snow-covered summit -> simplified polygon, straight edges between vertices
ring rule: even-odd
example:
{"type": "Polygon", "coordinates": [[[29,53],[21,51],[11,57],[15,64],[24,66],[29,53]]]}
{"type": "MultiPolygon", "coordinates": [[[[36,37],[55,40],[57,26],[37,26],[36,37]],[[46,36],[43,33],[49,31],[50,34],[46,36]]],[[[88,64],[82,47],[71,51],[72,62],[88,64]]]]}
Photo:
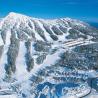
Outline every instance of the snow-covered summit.
{"type": "MultiPolygon", "coordinates": [[[[44,22],[48,24],[54,25],[58,24],[57,25],[63,22],[67,23],[68,22],[73,22],[74,24],[78,24],[83,25],[83,22],[78,20],[73,19],[66,17],[67,18],[53,19],[47,19],[37,18],[31,17],[17,13],[13,12],[10,12],[4,19],[5,21],[9,21],[10,23],[11,20],[15,22],[15,21],[18,22],[22,22],[20,21],[24,22],[32,20],[37,21],[41,22],[40,21],[44,22]]],[[[63,24],[62,23],[62,25],[63,25],[63,24]]]]}
{"type": "Polygon", "coordinates": [[[60,39],[62,40],[63,39],[64,41],[66,35],[67,36],[68,34],[68,30],[76,26],[81,27],[85,27],[84,23],[80,21],[69,18],[52,19],[42,19],[34,18],[24,15],[12,12],[10,13],[6,16],[6,17],[2,19],[0,23],[0,27],[1,31],[5,31],[6,29],[6,31],[13,30],[15,34],[15,31],[18,39],[20,35],[21,37],[21,34],[17,34],[17,31],[22,33],[23,35],[29,37],[27,38],[31,38],[31,35],[33,35],[33,39],[34,38],[38,40],[52,41],[54,40],[58,41],[57,40],[59,41],[60,39]],[[60,38],[62,37],[62,39],[60,38]]]}

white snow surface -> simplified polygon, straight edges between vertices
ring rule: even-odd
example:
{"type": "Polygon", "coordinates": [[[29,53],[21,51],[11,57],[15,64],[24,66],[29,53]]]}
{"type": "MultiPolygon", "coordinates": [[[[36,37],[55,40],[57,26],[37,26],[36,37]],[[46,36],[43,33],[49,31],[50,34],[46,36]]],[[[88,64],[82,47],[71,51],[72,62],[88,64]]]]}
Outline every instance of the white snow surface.
{"type": "Polygon", "coordinates": [[[27,69],[26,71],[26,66],[25,57],[26,51],[25,42],[21,41],[20,42],[19,51],[16,61],[16,78],[17,76],[18,80],[20,79],[23,80],[21,79],[26,78],[26,74],[28,74],[27,69]]]}
{"type": "Polygon", "coordinates": [[[0,98],[19,98],[15,95],[0,95],[0,98]]]}
{"type": "Polygon", "coordinates": [[[4,45],[1,35],[0,33],[0,46],[4,45]]]}
{"type": "MultiPolygon", "coordinates": [[[[3,50],[0,61],[0,78],[3,78],[5,74],[5,67],[4,69],[5,66],[3,65],[7,64],[7,53],[10,43],[11,32],[9,31],[8,31],[6,36],[6,40],[3,50]]],[[[1,40],[1,42],[2,42],[2,41],[1,40]]]]}

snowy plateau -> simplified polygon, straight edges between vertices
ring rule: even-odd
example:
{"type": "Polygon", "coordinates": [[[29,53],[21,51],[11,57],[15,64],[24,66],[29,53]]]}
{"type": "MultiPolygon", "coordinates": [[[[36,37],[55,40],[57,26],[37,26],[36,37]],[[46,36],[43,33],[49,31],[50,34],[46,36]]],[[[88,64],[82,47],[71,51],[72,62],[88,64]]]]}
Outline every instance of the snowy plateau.
{"type": "Polygon", "coordinates": [[[5,17],[1,19],[0,20],[0,98],[98,98],[98,29],[94,27],[93,27],[86,23],[78,20],[69,18],[51,19],[41,19],[35,18],[20,14],[12,12],[5,17]]]}

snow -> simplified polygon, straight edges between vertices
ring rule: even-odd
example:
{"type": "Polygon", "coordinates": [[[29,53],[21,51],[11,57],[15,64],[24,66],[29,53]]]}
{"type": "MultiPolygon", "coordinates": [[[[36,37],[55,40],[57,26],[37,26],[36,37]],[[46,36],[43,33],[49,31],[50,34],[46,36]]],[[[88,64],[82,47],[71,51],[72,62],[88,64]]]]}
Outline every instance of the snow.
{"type": "Polygon", "coordinates": [[[40,35],[35,31],[35,26],[34,29],[32,29],[35,35],[35,39],[36,38],[39,40],[44,41],[40,35]]]}
{"type": "Polygon", "coordinates": [[[84,98],[98,98],[98,94],[94,94],[90,95],[84,98]]]}
{"type": "Polygon", "coordinates": [[[64,34],[58,37],[59,39],[59,41],[63,41],[67,40],[66,37],[67,35],[68,37],[69,33],[68,31],[70,30],[70,26],[69,28],[68,26],[66,34],[64,33],[62,33],[64,34]]]}
{"type": "Polygon", "coordinates": [[[59,55],[62,51],[61,49],[59,52],[58,50],[55,54],[51,55],[48,55],[42,65],[42,66],[45,65],[43,66],[48,66],[55,63],[57,59],[58,60],[60,58],[59,55]]]}
{"type": "MultiPolygon", "coordinates": [[[[32,71],[32,73],[36,73],[39,69],[45,68],[44,67],[53,65],[56,61],[57,60],[59,59],[59,54],[62,53],[68,49],[70,48],[67,48],[75,45],[82,44],[85,42],[86,44],[86,41],[87,41],[88,44],[88,40],[87,40],[82,40],[84,39],[80,38],[73,41],[69,42],[68,42],[64,44],[54,43],[54,46],[53,44],[52,48],[57,47],[65,47],[65,49],[61,49],[57,51],[57,52],[52,55],[47,55],[46,59],[44,61],[41,65],[36,64],[36,63],[35,61],[34,67],[32,71]]],[[[35,57],[34,56],[34,58],[35,58],[35,57]]]]}
{"type": "Polygon", "coordinates": [[[89,70],[87,73],[90,78],[94,78],[98,77],[98,72],[97,72],[94,70],[89,70]]]}
{"type": "Polygon", "coordinates": [[[0,33],[0,46],[4,45],[1,35],[0,33]]]}
{"type": "Polygon", "coordinates": [[[60,98],[79,98],[76,96],[63,96],[60,98]]]}
{"type": "MultiPolygon", "coordinates": [[[[46,66],[50,66],[54,64],[60,58],[59,55],[60,54],[64,52],[74,46],[81,45],[85,45],[93,43],[92,41],[89,41],[93,38],[90,36],[89,35],[87,40],[85,40],[80,38],[75,40],[69,41],[71,42],[61,43],[57,42],[53,42],[52,48],[58,48],[58,50],[53,54],[48,54],[46,57],[46,58],[42,64],[38,65],[35,60],[36,56],[33,55],[33,53],[37,52],[34,49],[33,44],[34,44],[32,40],[31,44],[31,48],[30,53],[31,51],[32,56],[34,59],[34,67],[31,72],[27,72],[26,67],[27,67],[26,65],[25,56],[26,52],[25,41],[20,41],[19,51],[18,55],[16,59],[16,72],[14,76],[19,81],[17,81],[12,84],[22,83],[22,88],[23,92],[25,92],[29,97],[29,94],[27,90],[30,88],[30,81],[28,79],[33,75],[31,74],[36,74],[39,70],[45,68],[46,66]],[[61,48],[62,47],[64,48],[61,48]]],[[[0,30],[1,28],[2,30],[3,26],[5,27],[9,26],[9,30],[8,28],[6,34],[5,46],[2,39],[1,34],[0,35],[0,46],[3,45],[4,45],[4,50],[1,57],[0,62],[0,79],[2,79],[5,75],[5,70],[4,66],[7,62],[7,54],[10,43],[11,33],[10,29],[16,24],[17,24],[16,27],[18,29],[21,23],[25,24],[25,26],[32,30],[34,32],[36,40],[40,40],[44,41],[42,37],[35,31],[35,28],[33,22],[31,20],[31,19],[36,21],[40,27],[44,32],[43,32],[45,36],[48,41],[53,41],[48,32],[43,28],[43,24],[40,21],[41,19],[37,19],[33,18],[23,15],[15,13],[12,12],[0,22],[0,30]],[[28,22],[32,22],[31,25],[32,23],[33,28],[31,28],[28,26],[28,22]]],[[[43,19],[41,20],[45,23],[50,27],[54,25],[57,27],[59,27],[59,25],[60,20],[56,19],[52,20],[45,20],[43,19]]],[[[87,90],[83,90],[83,92],[79,93],[75,96],[64,96],[60,98],[76,98],[87,95],[90,91],[90,88],[85,89],[87,90]]],[[[70,19],[71,18],[63,18],[65,19],[60,19],[67,23],[69,21],[74,23],[72,24],[78,25],[84,27],[85,27],[83,23],[79,21],[70,19]]],[[[62,35],[57,35],[57,36],[59,39],[59,41],[65,41],[67,40],[66,37],[67,36],[69,35],[69,32],[68,32],[71,27],[67,27],[67,33],[62,35]]],[[[98,73],[97,73],[93,71],[90,71],[85,73],[90,77],[97,77],[98,75],[98,73]]],[[[0,98],[17,98],[17,96],[13,94],[11,95],[0,95],[0,98]]],[[[85,98],[98,98],[98,95],[93,94],[88,97],[85,98]]],[[[28,37],[29,38],[31,38],[28,34],[24,32],[28,37]]],[[[16,37],[18,39],[17,33],[15,31],[16,37]]],[[[54,35],[55,35],[52,29],[50,28],[54,35]]],[[[3,84],[5,87],[5,85],[4,81],[1,85],[3,84]]],[[[63,23],[60,23],[60,25],[63,25],[64,27],[63,23]]],[[[50,78],[47,79],[51,79],[51,76],[50,78]]]]}
{"type": "MultiPolygon", "coordinates": [[[[0,65],[0,78],[3,78],[5,74],[5,67],[4,69],[5,65],[6,63],[7,65],[7,54],[10,43],[10,40],[11,34],[10,30],[8,30],[6,36],[6,42],[4,46],[2,56],[1,54],[0,65]]],[[[2,42],[2,41],[1,40],[1,42],[2,42]]]]}
{"type": "Polygon", "coordinates": [[[88,94],[90,94],[88,93],[92,90],[90,88],[86,88],[88,89],[82,91],[82,92],[77,94],[77,98],[78,96],[79,98],[84,96],[88,94]]]}
{"type": "Polygon", "coordinates": [[[94,89],[92,89],[90,93],[91,94],[89,94],[82,98],[98,98],[98,92],[94,89]]]}
{"type": "Polygon", "coordinates": [[[10,45],[11,31],[9,29],[6,33],[6,45],[10,45]]]}
{"type": "Polygon", "coordinates": [[[79,26],[86,27],[84,24],[84,22],[74,19],[72,19],[68,17],[63,19],[66,21],[70,21],[71,22],[75,25],[79,26]]]}
{"type": "Polygon", "coordinates": [[[26,78],[27,71],[26,68],[25,56],[26,52],[25,42],[20,41],[19,51],[16,61],[16,78],[17,76],[18,80],[24,78],[26,78]],[[21,78],[20,79],[20,77],[21,77],[21,78]]]}
{"type": "MultiPolygon", "coordinates": [[[[67,25],[68,23],[66,22],[70,21],[71,22],[75,22],[73,23],[81,26],[84,26],[83,22],[76,20],[75,20],[68,18],[54,19],[42,19],[32,18],[28,16],[23,15],[16,13],[12,12],[8,14],[9,15],[5,17],[0,23],[0,25],[1,29],[3,25],[6,26],[6,25],[10,27],[8,28],[13,28],[14,25],[17,29],[18,29],[21,23],[22,23],[27,27],[33,31],[35,35],[35,38],[38,40],[43,40],[43,38],[41,38],[41,36],[35,31],[35,27],[34,26],[33,21],[30,20],[32,20],[36,21],[40,27],[44,32],[43,32],[45,36],[48,41],[52,41],[54,40],[50,37],[49,33],[47,33],[43,26],[43,23],[45,23],[50,27],[54,25],[57,27],[59,27],[61,24],[61,26],[65,26],[64,23],[64,21],[67,25]],[[28,24],[30,22],[33,28],[30,28],[28,24]]],[[[66,36],[69,34],[68,31],[67,33],[59,36],[58,34],[59,41],[64,41],[66,36]]],[[[69,30],[70,29],[69,24],[67,28],[69,30]]],[[[29,39],[31,37],[27,35],[29,34],[24,33],[28,36],[29,39]]]]}
{"type": "Polygon", "coordinates": [[[78,73],[87,75],[89,78],[97,78],[98,76],[98,72],[94,70],[90,70],[86,71],[78,70],[78,73]]]}
{"type": "Polygon", "coordinates": [[[37,22],[42,30],[44,31],[44,34],[47,40],[50,41],[53,39],[50,37],[49,33],[47,33],[43,27],[43,24],[41,22],[37,21],[37,22]]]}
{"type": "Polygon", "coordinates": [[[24,15],[23,15],[16,13],[13,12],[9,13],[7,17],[4,19],[10,20],[12,24],[12,21],[14,23],[18,21],[21,22],[25,22],[26,24],[26,22],[29,17],[28,17],[24,15]]]}
{"type": "Polygon", "coordinates": [[[34,67],[31,73],[35,74],[41,69],[45,68],[46,66],[50,66],[54,64],[55,64],[56,60],[58,60],[60,58],[59,55],[61,53],[65,51],[66,50],[61,49],[59,50],[55,53],[52,55],[47,55],[47,56],[43,63],[39,65],[37,63],[36,65],[36,61],[34,67]]]}
{"type": "MultiPolygon", "coordinates": [[[[8,51],[4,51],[1,57],[0,62],[0,78],[4,77],[5,73],[4,65],[7,61],[7,59],[6,52],[8,51]]],[[[5,49],[5,48],[4,47],[4,49],[5,49]]]]}
{"type": "Polygon", "coordinates": [[[14,95],[0,95],[0,98],[19,98],[17,96],[13,94],[14,95]]]}

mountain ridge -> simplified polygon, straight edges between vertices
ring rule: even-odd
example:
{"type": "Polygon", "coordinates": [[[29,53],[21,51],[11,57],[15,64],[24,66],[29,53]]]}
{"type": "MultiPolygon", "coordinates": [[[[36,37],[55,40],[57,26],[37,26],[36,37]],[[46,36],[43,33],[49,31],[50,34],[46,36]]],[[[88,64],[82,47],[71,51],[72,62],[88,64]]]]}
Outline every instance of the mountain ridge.
{"type": "MultiPolygon", "coordinates": [[[[82,87],[86,88],[85,89],[84,91],[89,89],[89,85],[88,87],[87,82],[88,75],[90,70],[92,70],[96,71],[98,68],[97,63],[98,65],[98,59],[97,61],[98,53],[98,29],[95,28],[81,21],[75,19],[67,18],[55,19],[51,20],[43,19],[33,18],[23,15],[11,12],[11,13],[1,20],[0,25],[0,82],[3,86],[3,84],[7,84],[8,85],[1,88],[6,88],[15,92],[19,97],[19,98],[23,98],[25,96],[29,98],[33,96],[32,98],[40,98],[42,92],[45,94],[45,89],[47,90],[48,88],[52,89],[51,93],[54,87],[55,88],[59,86],[59,83],[63,85],[62,83],[72,82],[69,80],[73,80],[71,85],[75,84],[82,91],[82,87]],[[40,88],[42,84],[42,91],[40,88]],[[53,88],[50,87],[49,85],[53,86],[53,88]]],[[[57,95],[55,94],[55,96],[59,96],[57,95]]],[[[66,83],[65,86],[67,85],[66,83]]]]}
{"type": "MultiPolygon", "coordinates": [[[[20,43],[24,43],[23,47],[26,48],[24,58],[26,60],[26,58],[30,59],[30,61],[26,61],[24,62],[27,64],[27,68],[30,72],[31,69],[28,66],[29,66],[28,63],[31,63],[32,69],[34,65],[34,61],[32,58],[32,52],[35,50],[33,49],[34,47],[36,51],[40,51],[38,48],[44,47],[44,48],[41,49],[47,49],[49,50],[45,50],[46,51],[50,50],[47,48],[51,46],[51,43],[57,43],[62,42],[60,43],[66,42],[71,40],[75,40],[79,38],[86,39],[92,38],[96,36],[94,35],[92,35],[92,29],[89,25],[77,20],[75,20],[68,18],[57,19],[51,20],[37,19],[33,18],[23,15],[12,12],[11,12],[1,21],[0,26],[0,38],[1,48],[2,46],[5,50],[3,51],[8,50],[6,51],[7,53],[6,58],[6,62],[9,63],[8,65],[12,66],[12,72],[15,72],[16,68],[15,65],[16,67],[15,63],[17,59],[17,55],[19,51],[20,43]],[[35,46],[32,46],[34,42],[37,43],[39,44],[37,45],[36,43],[35,46]],[[14,58],[13,59],[13,54],[16,57],[14,58]],[[12,60],[8,59],[11,58],[12,60]],[[91,35],[90,33],[91,31],[91,35]],[[45,47],[43,46],[45,45],[45,47]],[[29,58],[28,56],[29,54],[29,58]],[[12,51],[14,52],[11,52],[12,51]],[[12,61],[13,60],[15,61],[12,61]]],[[[4,67],[5,65],[7,66],[5,62],[4,67]]],[[[5,68],[6,70],[8,69],[6,68],[5,68]]],[[[8,73],[10,74],[9,71],[8,73]]],[[[41,50],[42,51],[44,50],[41,50]]],[[[9,66],[8,67],[9,69],[9,66]]]]}
{"type": "MultiPolygon", "coordinates": [[[[85,26],[82,22],[77,20],[73,20],[69,18],[63,18],[59,19],[47,20],[41,19],[33,18],[23,15],[12,12],[7,15],[9,16],[7,16],[2,20],[0,24],[1,24],[0,28],[3,24],[4,21],[4,24],[3,29],[5,25],[10,26],[9,28],[14,28],[15,26],[15,29],[18,29],[19,26],[21,26],[20,30],[22,28],[21,24],[24,24],[25,29],[27,25],[27,28],[29,28],[31,32],[31,28],[33,32],[37,31],[33,28],[37,27],[40,31],[41,29],[41,32],[45,32],[50,31],[49,34],[50,33],[52,32],[53,33],[52,30],[50,30],[51,26],[55,26],[53,28],[53,30],[56,29],[55,31],[58,35],[61,33],[58,34],[56,31],[56,30],[60,30],[58,31],[62,33],[63,33],[63,28],[64,27],[66,26],[67,28],[69,26],[68,22],[72,22],[76,25],[85,26]],[[63,27],[61,27],[62,29],[61,31],[60,27],[60,26],[63,26],[63,27]],[[58,27],[55,27],[56,26],[58,27]],[[47,28],[48,27],[50,28],[47,28]]],[[[44,37],[41,33],[40,35],[43,40],[44,37]]],[[[52,34],[55,38],[56,38],[55,35],[56,34],[52,34]]],[[[51,37],[50,38],[51,40],[51,37]]]]}

